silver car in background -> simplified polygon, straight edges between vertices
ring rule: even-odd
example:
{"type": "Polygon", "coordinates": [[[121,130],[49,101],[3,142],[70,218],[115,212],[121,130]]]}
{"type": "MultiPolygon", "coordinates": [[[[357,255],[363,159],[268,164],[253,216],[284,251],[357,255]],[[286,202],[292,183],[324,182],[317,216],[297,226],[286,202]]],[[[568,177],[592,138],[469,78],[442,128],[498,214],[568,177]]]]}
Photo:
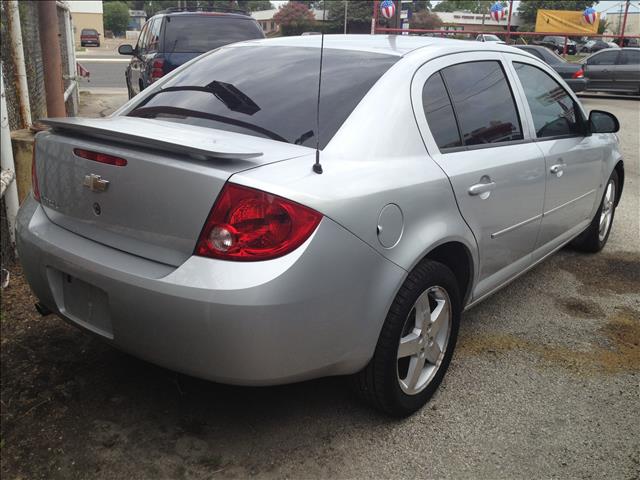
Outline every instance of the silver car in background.
{"type": "Polygon", "coordinates": [[[399,417],[418,410],[439,386],[454,352],[461,314],[569,242],[587,252],[598,252],[606,243],[623,186],[624,170],[616,135],[618,121],[609,113],[593,111],[588,118],[575,95],[551,67],[526,52],[502,45],[407,36],[334,36],[324,38],[319,124],[316,119],[320,37],[306,36],[242,42],[203,55],[152,85],[107,119],[49,119],[50,131],[38,134],[33,167],[34,192],[19,213],[17,237],[23,269],[44,313],[51,311],[140,358],[198,377],[239,385],[272,385],[332,375],[353,375],[355,389],[379,409],[399,417]],[[315,166],[317,143],[321,170],[315,166]]]}

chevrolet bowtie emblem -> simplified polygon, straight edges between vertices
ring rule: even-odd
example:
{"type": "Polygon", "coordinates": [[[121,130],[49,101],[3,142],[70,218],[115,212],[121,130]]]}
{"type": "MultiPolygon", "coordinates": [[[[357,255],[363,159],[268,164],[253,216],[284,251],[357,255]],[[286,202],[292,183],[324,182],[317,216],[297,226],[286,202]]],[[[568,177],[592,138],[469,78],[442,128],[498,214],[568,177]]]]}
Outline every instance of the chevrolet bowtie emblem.
{"type": "Polygon", "coordinates": [[[109,181],[102,179],[100,175],[90,174],[85,176],[84,180],[83,185],[89,189],[94,192],[103,192],[107,190],[109,183],[109,181]]]}

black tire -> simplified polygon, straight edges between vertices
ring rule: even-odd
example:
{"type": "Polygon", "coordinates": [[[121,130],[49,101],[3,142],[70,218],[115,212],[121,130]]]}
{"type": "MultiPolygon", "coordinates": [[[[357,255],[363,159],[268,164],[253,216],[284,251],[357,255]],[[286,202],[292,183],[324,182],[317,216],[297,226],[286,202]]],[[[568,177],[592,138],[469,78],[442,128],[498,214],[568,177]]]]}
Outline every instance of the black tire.
{"type": "Polygon", "coordinates": [[[600,221],[606,197],[608,184],[612,181],[615,189],[615,196],[617,197],[620,188],[618,175],[616,171],[614,170],[608,180],[598,209],[588,228],[575,239],[573,241],[571,245],[577,250],[589,253],[596,253],[602,250],[606,243],[610,234],[615,215],[615,209],[617,205],[617,198],[613,199],[613,203],[610,221],[605,235],[601,239],[600,230],[600,221]]]}
{"type": "Polygon", "coordinates": [[[353,376],[353,385],[358,395],[376,408],[392,416],[403,417],[410,415],[420,409],[433,395],[443,379],[452,357],[458,333],[461,310],[461,300],[455,276],[448,267],[438,262],[427,260],[421,263],[411,272],[398,292],[388,313],[380,334],[373,358],[363,370],[353,376]],[[400,341],[417,299],[431,287],[439,287],[445,290],[448,295],[451,310],[449,335],[444,354],[432,377],[419,393],[408,394],[400,387],[398,351],[400,341]]]}

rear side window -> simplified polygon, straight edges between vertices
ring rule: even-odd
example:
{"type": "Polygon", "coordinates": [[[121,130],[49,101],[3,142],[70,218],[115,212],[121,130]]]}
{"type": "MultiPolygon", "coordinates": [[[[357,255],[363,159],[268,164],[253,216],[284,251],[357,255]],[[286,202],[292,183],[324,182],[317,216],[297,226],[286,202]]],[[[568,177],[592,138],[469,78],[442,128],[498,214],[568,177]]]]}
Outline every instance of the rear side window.
{"type": "Polygon", "coordinates": [[[165,53],[203,53],[234,42],[260,38],[264,38],[264,34],[258,24],[253,19],[204,14],[206,15],[183,15],[167,16],[164,41],[164,47],[165,53]]]}
{"type": "Polygon", "coordinates": [[[604,51],[606,52],[599,53],[587,59],[587,65],[615,65],[618,55],[618,51],[604,51]]]}
{"type": "Polygon", "coordinates": [[[454,65],[443,69],[441,73],[452,101],[463,143],[468,146],[484,144],[498,143],[523,139],[521,125],[511,90],[500,63],[496,61],[480,61],[454,65]]]}
{"type": "Polygon", "coordinates": [[[543,138],[572,135],[582,135],[584,131],[582,116],[578,106],[564,88],[545,72],[528,64],[513,63],[524,90],[531,111],[536,132],[538,138],[543,138]]]}
{"type": "MultiPolygon", "coordinates": [[[[253,45],[249,47],[226,47],[206,55],[171,79],[163,88],[147,97],[132,110],[128,115],[186,123],[269,138],[281,141],[315,147],[317,138],[316,115],[320,48],[253,45]]],[[[320,145],[323,149],[363,97],[386,71],[398,61],[399,57],[374,53],[324,48],[320,110],[320,145]]]]}
{"type": "Polygon", "coordinates": [[[422,98],[423,106],[428,124],[439,149],[458,147],[462,145],[453,110],[449,97],[439,72],[430,77],[423,87],[422,98]]]}
{"type": "Polygon", "coordinates": [[[623,50],[621,54],[620,64],[625,65],[640,65],[640,50],[623,50]]]}

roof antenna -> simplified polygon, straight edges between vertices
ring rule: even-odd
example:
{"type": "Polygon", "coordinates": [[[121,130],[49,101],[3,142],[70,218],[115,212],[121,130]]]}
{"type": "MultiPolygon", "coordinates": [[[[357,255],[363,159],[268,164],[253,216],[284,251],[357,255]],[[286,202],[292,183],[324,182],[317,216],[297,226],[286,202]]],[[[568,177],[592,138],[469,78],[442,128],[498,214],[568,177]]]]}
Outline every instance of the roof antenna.
{"type": "Polygon", "coordinates": [[[320,144],[320,98],[321,90],[322,72],[323,58],[324,36],[324,27],[326,7],[323,4],[323,23],[321,33],[321,41],[320,64],[319,72],[318,91],[317,99],[316,120],[316,127],[317,131],[316,140],[316,151],[315,162],[313,166],[313,171],[317,174],[323,174],[323,169],[320,160],[320,152],[319,148],[320,144]]]}

